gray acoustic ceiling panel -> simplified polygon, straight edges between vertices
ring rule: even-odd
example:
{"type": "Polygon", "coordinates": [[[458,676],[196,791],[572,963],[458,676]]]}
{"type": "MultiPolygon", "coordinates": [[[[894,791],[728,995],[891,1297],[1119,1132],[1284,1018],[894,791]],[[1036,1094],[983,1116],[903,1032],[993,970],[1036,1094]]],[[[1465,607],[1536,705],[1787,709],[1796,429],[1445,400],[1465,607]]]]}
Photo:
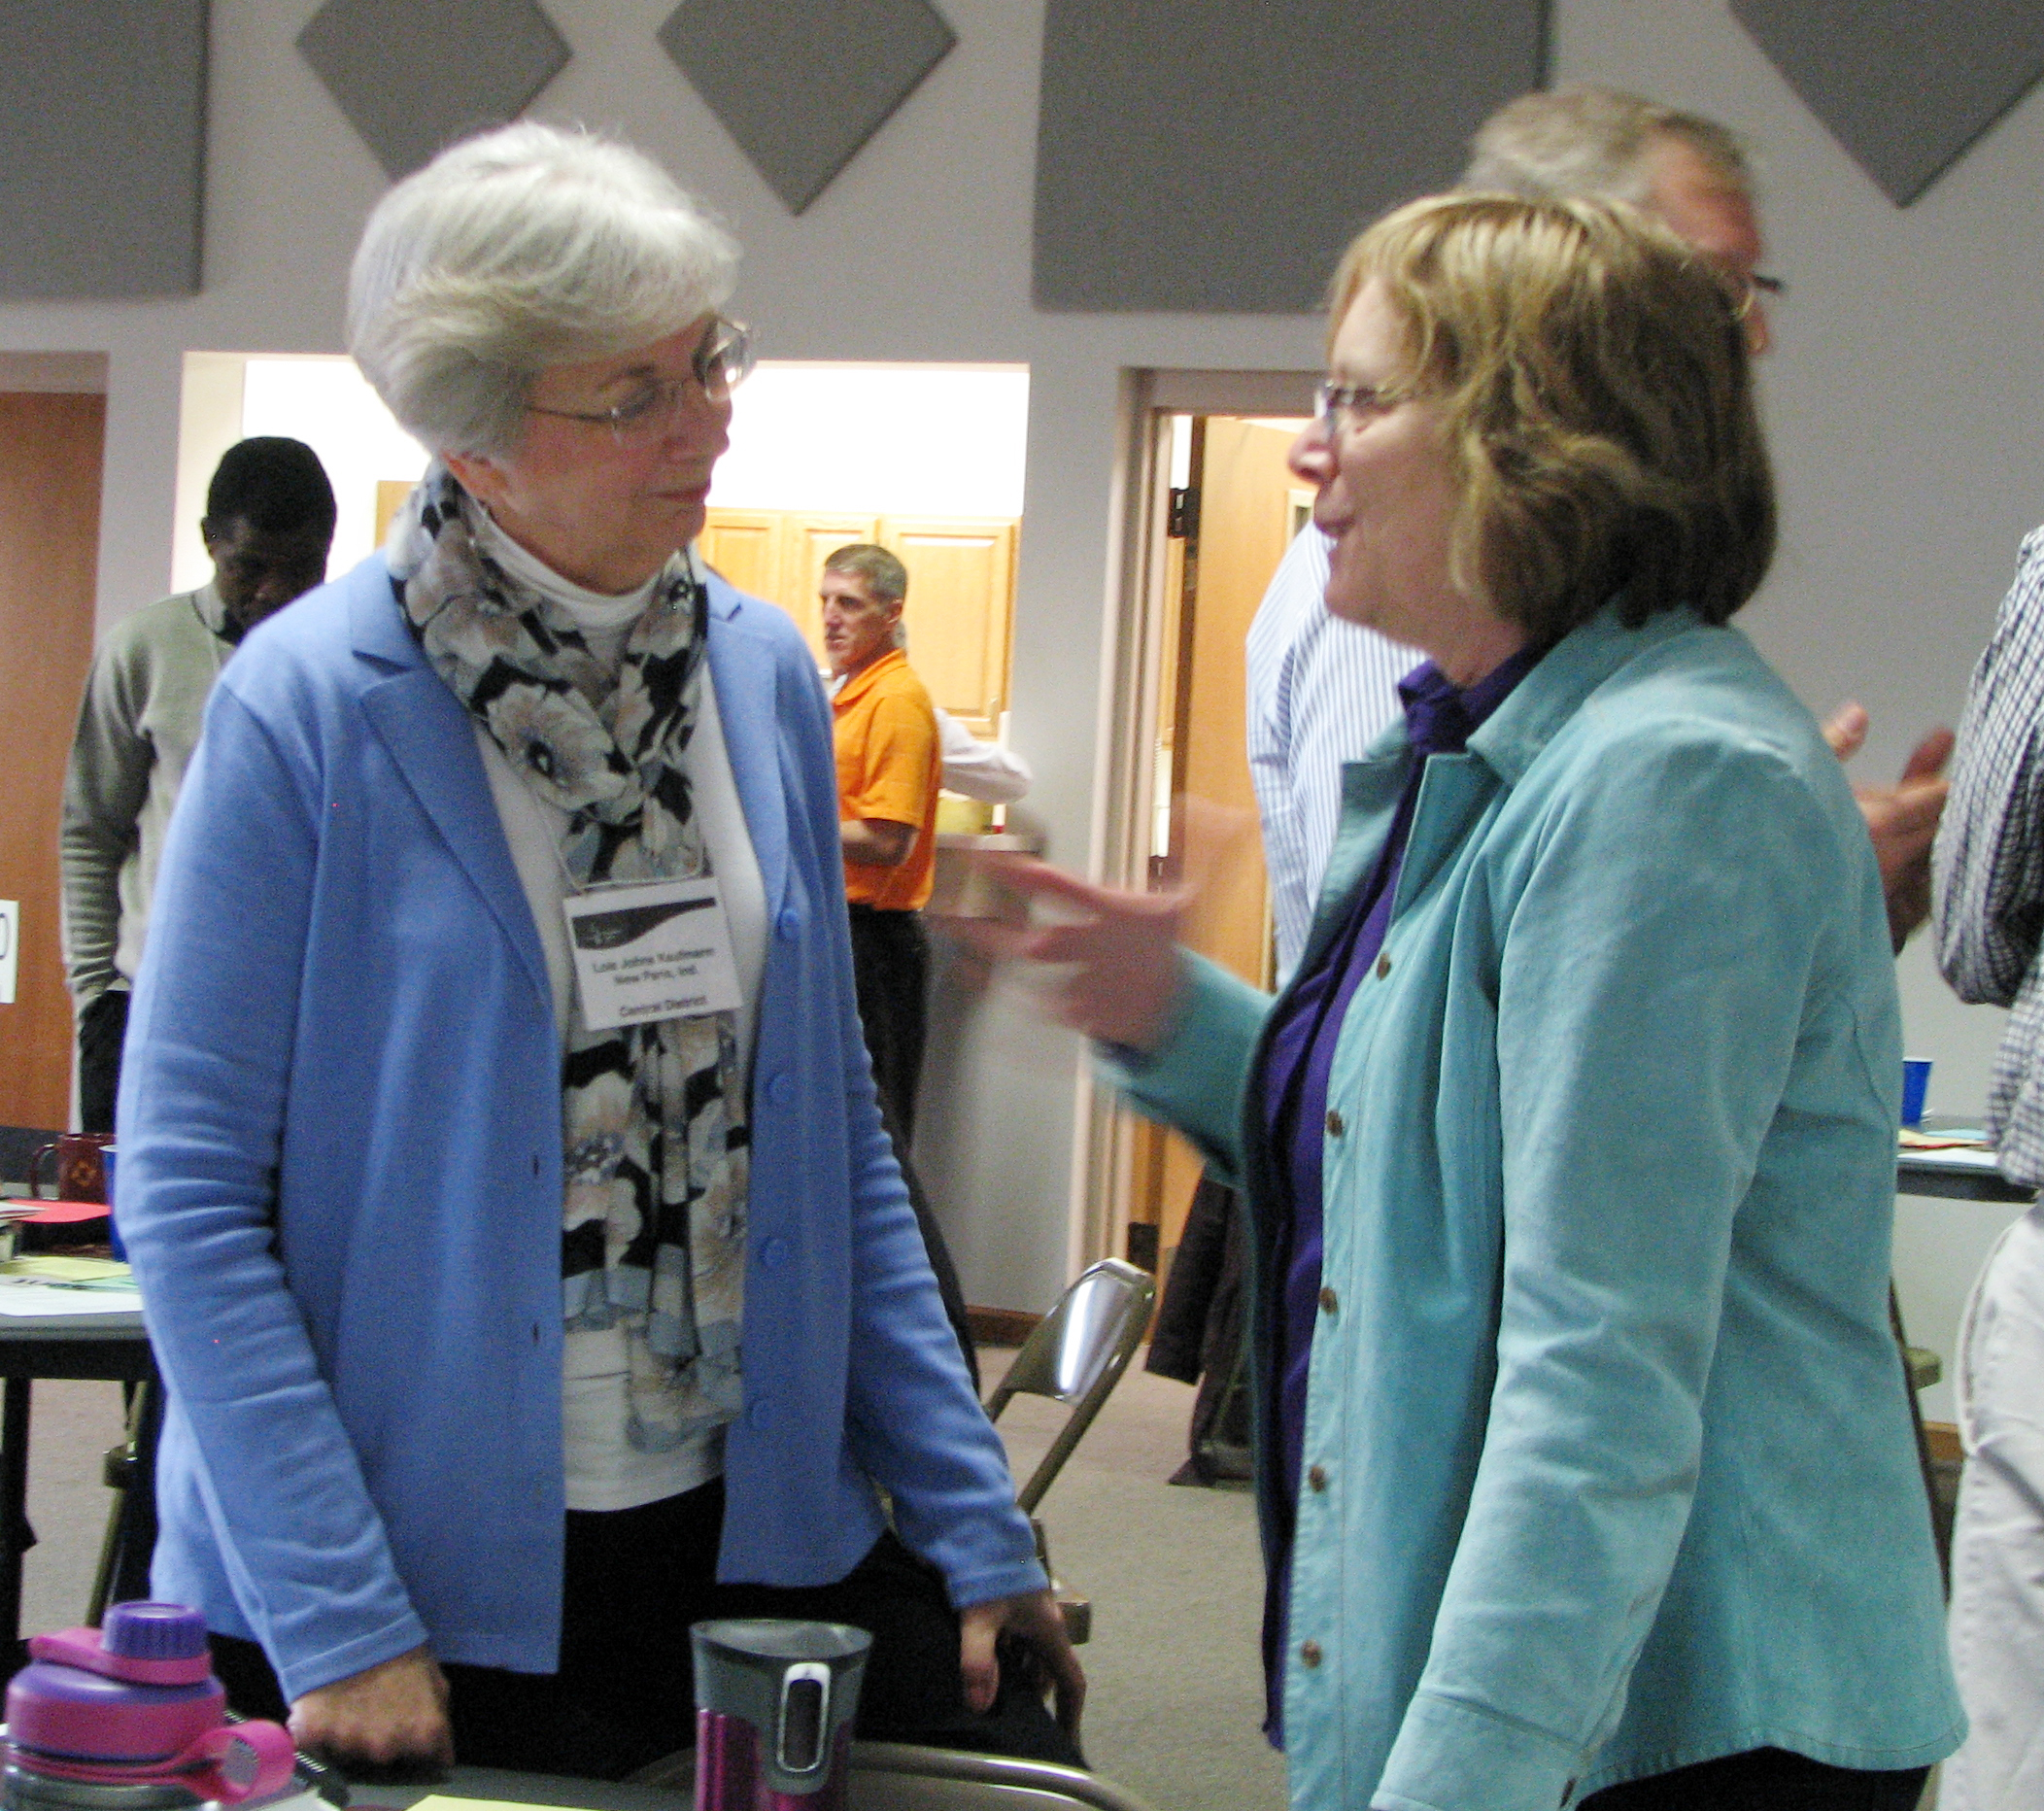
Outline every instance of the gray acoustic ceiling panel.
{"type": "Polygon", "coordinates": [[[2044,75],[2044,5],[2037,0],[1732,0],[1731,11],[1817,117],[1898,207],[1914,201],[2044,75]]]}
{"type": "Polygon", "coordinates": [[[124,298],[195,293],[200,288],[209,0],[70,0],[42,5],[11,0],[0,7],[0,298],[124,298]]]}
{"type": "Polygon", "coordinates": [[[664,49],[754,166],[793,214],[801,215],[957,42],[949,23],[925,0],[683,0],[657,34],[664,49]]]}
{"type": "Polygon", "coordinates": [[[1034,294],[1039,307],[1055,311],[1316,312],[1340,249],[1359,226],[1390,204],[1453,183],[1474,129],[1501,102],[1542,83],[1546,28],[1543,0],[1049,0],[1045,19],[1034,231],[1034,294]]]}
{"type": "Polygon", "coordinates": [[[328,0],[300,32],[296,45],[351,123],[393,180],[408,175],[463,133],[515,118],[569,60],[570,49],[533,0],[328,0]]]}

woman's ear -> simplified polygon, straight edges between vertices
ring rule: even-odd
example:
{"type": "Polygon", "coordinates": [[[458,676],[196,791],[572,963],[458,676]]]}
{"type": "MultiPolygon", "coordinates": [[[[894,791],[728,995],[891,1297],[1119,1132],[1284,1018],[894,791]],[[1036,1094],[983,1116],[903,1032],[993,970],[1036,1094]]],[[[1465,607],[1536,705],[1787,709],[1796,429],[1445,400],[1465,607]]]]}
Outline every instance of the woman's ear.
{"type": "Polygon", "coordinates": [[[499,461],[487,456],[463,453],[449,453],[442,456],[443,462],[466,491],[487,507],[501,503],[504,492],[503,468],[499,461]]]}

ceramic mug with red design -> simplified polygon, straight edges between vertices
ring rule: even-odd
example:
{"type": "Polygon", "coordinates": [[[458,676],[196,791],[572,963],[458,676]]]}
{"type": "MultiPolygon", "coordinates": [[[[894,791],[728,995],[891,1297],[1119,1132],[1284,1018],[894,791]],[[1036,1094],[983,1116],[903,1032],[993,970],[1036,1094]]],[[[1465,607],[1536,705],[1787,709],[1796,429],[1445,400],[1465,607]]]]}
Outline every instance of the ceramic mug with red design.
{"type": "Polygon", "coordinates": [[[106,1169],[102,1153],[114,1145],[114,1134],[64,1133],[52,1143],[38,1148],[30,1162],[28,1179],[30,1196],[39,1195],[45,1159],[50,1159],[59,1200],[104,1203],[107,1199],[106,1169]]]}

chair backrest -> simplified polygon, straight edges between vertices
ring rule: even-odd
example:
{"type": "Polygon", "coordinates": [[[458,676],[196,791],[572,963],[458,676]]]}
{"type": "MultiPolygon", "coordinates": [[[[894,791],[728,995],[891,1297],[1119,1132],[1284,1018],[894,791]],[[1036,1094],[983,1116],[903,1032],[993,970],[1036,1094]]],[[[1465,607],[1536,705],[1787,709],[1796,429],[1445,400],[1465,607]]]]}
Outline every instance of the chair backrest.
{"type": "Polygon", "coordinates": [[[59,1131],[0,1125],[0,1181],[26,1182],[31,1158],[37,1149],[60,1137],[59,1131]]]}
{"type": "Polygon", "coordinates": [[[1155,1281],[1149,1275],[1119,1259],[1105,1259],[1089,1267],[1068,1289],[1029,1338],[986,1404],[989,1416],[997,1418],[1016,1393],[1039,1394],[1072,1407],[1073,1413],[1017,1499],[1024,1511],[1032,1513],[1124,1371],[1147,1329],[1155,1298],[1155,1281]]]}

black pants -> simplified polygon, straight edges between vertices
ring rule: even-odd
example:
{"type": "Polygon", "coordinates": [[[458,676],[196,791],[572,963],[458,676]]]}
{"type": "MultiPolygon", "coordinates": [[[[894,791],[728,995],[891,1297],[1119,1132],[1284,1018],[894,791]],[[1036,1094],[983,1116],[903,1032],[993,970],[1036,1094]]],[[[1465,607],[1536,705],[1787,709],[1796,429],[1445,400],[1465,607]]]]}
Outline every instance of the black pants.
{"type": "Polygon", "coordinates": [[[976,1389],[980,1379],[964,1296],[944,1239],[912,1162],[909,1147],[924,1047],[928,976],[928,940],[917,912],[881,909],[853,903],[849,915],[858,1007],[883,1115],[943,1301],[976,1389]]]}
{"type": "MultiPolygon", "coordinates": [[[[862,1686],[857,1729],[861,1736],[1083,1765],[1078,1751],[1005,1655],[1001,1694],[987,1715],[975,1715],[964,1704],[957,1623],[940,1577],[887,1532],[848,1577],[831,1586],[794,1589],[714,1583],[714,1571],[724,1505],[722,1481],[638,1510],[567,1516],[561,1670],[546,1677],[460,1664],[446,1666],[456,1754],[463,1764],[615,1780],[695,1742],[691,1623],[709,1618],[768,1617],[845,1622],[874,1636],[862,1686]]],[[[287,1707],[259,1647],[215,1635],[215,1664],[233,1708],[250,1716],[280,1718],[287,1707]]]]}
{"type": "Polygon", "coordinates": [[[852,904],[849,912],[858,1008],[877,1085],[892,1110],[904,1144],[912,1142],[916,1100],[924,1051],[929,961],[927,938],[918,913],[852,904]]]}
{"type": "Polygon", "coordinates": [[[1760,1748],[1609,1788],[1583,1800],[1579,1811],[1914,1811],[1927,1776],[1927,1767],[1890,1771],[1867,1771],[1835,1767],[1782,1749],[1760,1748]]]}
{"type": "Polygon", "coordinates": [[[79,1062],[80,1130],[88,1133],[112,1133],[115,1129],[115,1116],[121,1058],[130,996],[124,986],[104,991],[78,1015],[77,1031],[79,1062]]]}

